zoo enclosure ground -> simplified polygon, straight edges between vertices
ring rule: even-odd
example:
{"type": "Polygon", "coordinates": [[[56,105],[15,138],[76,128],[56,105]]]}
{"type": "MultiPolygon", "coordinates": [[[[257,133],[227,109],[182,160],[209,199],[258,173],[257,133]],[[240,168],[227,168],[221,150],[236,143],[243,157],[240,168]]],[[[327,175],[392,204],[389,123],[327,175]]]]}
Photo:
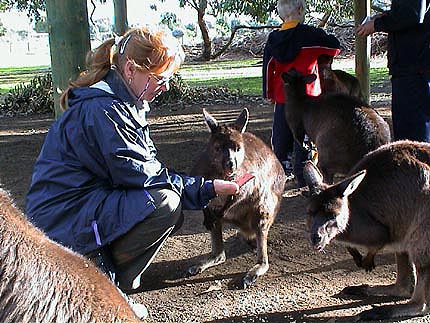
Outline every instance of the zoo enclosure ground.
{"type": "MultiPolygon", "coordinates": [[[[345,286],[367,283],[372,284],[391,283],[395,278],[395,267],[393,255],[385,253],[378,255],[376,261],[377,267],[372,273],[366,273],[356,267],[343,246],[331,245],[323,254],[310,250],[305,222],[305,201],[299,189],[289,189],[285,192],[280,211],[269,234],[269,271],[251,288],[243,290],[238,287],[243,275],[255,263],[256,255],[241,238],[234,228],[226,228],[223,235],[226,242],[227,262],[193,277],[186,277],[187,268],[210,253],[210,236],[202,226],[202,212],[186,212],[185,224],[176,235],[170,238],[145,274],[146,290],[131,297],[149,306],[150,316],[148,322],[308,322],[353,322],[355,314],[376,304],[405,301],[382,298],[348,299],[340,297],[339,293],[345,286]]],[[[154,141],[159,151],[159,158],[167,165],[180,171],[188,171],[200,149],[206,141],[208,133],[202,119],[202,107],[206,108],[221,122],[232,121],[245,106],[250,110],[250,122],[247,128],[269,144],[272,107],[259,98],[252,98],[232,104],[216,105],[210,103],[177,107],[173,106],[154,109],[149,116],[154,141]]],[[[0,181],[5,189],[10,191],[18,206],[23,210],[26,190],[30,181],[33,165],[52,119],[45,115],[24,117],[0,118],[0,181]]],[[[373,89],[372,93],[379,93],[375,105],[384,118],[390,119],[388,98],[390,91],[388,84],[385,88],[373,89]]],[[[401,322],[424,322],[426,318],[405,320],[401,322]]]]}

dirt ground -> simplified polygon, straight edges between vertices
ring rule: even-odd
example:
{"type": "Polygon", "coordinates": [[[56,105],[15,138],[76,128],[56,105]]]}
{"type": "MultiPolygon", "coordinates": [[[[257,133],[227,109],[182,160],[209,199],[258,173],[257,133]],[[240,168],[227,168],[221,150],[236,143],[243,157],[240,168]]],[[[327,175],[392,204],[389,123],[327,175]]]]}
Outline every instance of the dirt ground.
{"type": "MultiPolygon", "coordinates": [[[[149,322],[310,322],[353,322],[357,313],[372,306],[396,301],[382,298],[350,299],[342,298],[339,294],[343,288],[350,285],[391,283],[395,278],[395,265],[393,255],[384,253],[377,256],[375,270],[369,273],[357,268],[343,246],[330,245],[323,254],[310,249],[305,221],[305,200],[299,189],[286,189],[281,208],[268,237],[270,269],[254,286],[245,290],[239,288],[242,277],[256,262],[256,254],[240,237],[234,228],[226,228],[224,232],[227,260],[224,264],[206,271],[198,276],[190,277],[186,276],[187,268],[204,258],[210,251],[210,238],[202,224],[202,212],[187,212],[183,228],[174,236],[170,238],[146,273],[146,291],[131,296],[149,307],[150,314],[149,322]]],[[[259,99],[228,105],[200,105],[171,108],[156,109],[151,112],[152,135],[159,151],[159,157],[166,165],[180,171],[188,171],[196,155],[206,141],[208,133],[204,124],[201,111],[204,106],[221,121],[233,120],[245,106],[250,110],[249,130],[269,143],[272,107],[259,99]]],[[[11,192],[18,207],[23,208],[34,162],[49,126],[53,121],[50,116],[28,116],[26,117],[0,118],[0,180],[4,188],[11,192]]],[[[377,109],[385,118],[390,119],[387,93],[374,88],[377,109]]],[[[425,318],[405,320],[401,322],[424,322],[425,318]]]]}

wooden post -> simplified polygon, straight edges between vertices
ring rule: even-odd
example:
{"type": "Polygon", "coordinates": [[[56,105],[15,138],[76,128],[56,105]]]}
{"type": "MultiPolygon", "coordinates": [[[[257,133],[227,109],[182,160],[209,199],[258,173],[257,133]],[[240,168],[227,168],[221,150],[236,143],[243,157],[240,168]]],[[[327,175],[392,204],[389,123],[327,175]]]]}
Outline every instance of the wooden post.
{"type": "Polygon", "coordinates": [[[115,34],[119,35],[123,35],[128,29],[127,11],[127,7],[126,0],[115,0],[113,1],[114,7],[114,25],[115,31],[114,29],[115,34]]]}
{"type": "Polygon", "coordinates": [[[58,118],[62,112],[59,106],[58,100],[61,93],[67,87],[70,80],[74,80],[85,67],[85,58],[90,49],[90,39],[88,17],[87,0],[46,0],[46,6],[51,62],[54,98],[55,117],[58,118]]]}
{"type": "MultiPolygon", "coordinates": [[[[369,103],[370,101],[370,62],[371,40],[371,36],[366,37],[362,37],[356,36],[355,41],[355,70],[356,76],[360,83],[365,100],[369,103]]],[[[361,23],[366,16],[370,16],[370,9],[371,7],[370,0],[354,0],[355,20],[355,25],[356,27],[361,24],[361,23]]]]}

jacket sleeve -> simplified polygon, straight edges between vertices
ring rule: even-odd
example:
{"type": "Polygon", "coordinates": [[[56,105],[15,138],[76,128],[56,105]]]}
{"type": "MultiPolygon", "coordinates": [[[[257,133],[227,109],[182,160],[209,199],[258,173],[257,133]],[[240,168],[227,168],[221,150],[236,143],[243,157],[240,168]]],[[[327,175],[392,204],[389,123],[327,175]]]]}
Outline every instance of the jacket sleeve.
{"type": "Polygon", "coordinates": [[[393,2],[391,10],[380,16],[375,18],[374,25],[376,31],[390,32],[394,32],[403,30],[417,25],[423,22],[426,11],[426,0],[399,0],[393,2]]]}
{"type": "Polygon", "coordinates": [[[94,169],[95,160],[105,168],[99,170],[101,176],[105,176],[109,186],[129,188],[171,188],[181,196],[184,209],[200,209],[207,205],[210,199],[216,195],[214,190],[212,181],[206,181],[201,177],[190,177],[167,168],[156,158],[156,150],[150,137],[148,127],[136,128],[131,120],[122,113],[120,106],[115,106],[110,109],[96,109],[97,113],[88,113],[83,130],[84,143],[78,146],[76,151],[80,154],[79,159],[89,169],[94,169]]]}

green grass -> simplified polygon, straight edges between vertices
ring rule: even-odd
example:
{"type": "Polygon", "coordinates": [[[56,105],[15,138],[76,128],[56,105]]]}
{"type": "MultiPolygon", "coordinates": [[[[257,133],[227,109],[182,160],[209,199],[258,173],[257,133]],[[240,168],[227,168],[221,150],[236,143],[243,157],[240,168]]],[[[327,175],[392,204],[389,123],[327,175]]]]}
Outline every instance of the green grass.
{"type": "MultiPolygon", "coordinates": [[[[242,93],[248,95],[262,95],[261,59],[248,59],[246,60],[234,60],[218,61],[199,63],[188,63],[183,65],[180,70],[180,74],[186,83],[192,87],[226,87],[234,90],[238,90],[242,93]]],[[[50,70],[49,66],[39,66],[35,67],[13,68],[0,68],[0,93],[2,94],[7,92],[17,84],[22,83],[27,83],[32,78],[38,75],[45,74],[50,70]]],[[[371,85],[378,85],[387,81],[389,77],[387,68],[371,68],[370,73],[371,85]]],[[[354,74],[353,69],[345,69],[346,72],[354,74]]]]}
{"type": "Polygon", "coordinates": [[[185,82],[192,87],[225,87],[230,89],[237,90],[246,95],[260,95],[262,90],[262,80],[261,76],[253,76],[249,77],[243,76],[235,76],[233,77],[227,77],[211,78],[203,80],[199,79],[185,79],[185,82]]]}
{"type": "Polygon", "coordinates": [[[18,67],[0,68],[0,94],[6,93],[12,89],[18,84],[23,83],[29,83],[31,79],[39,75],[44,75],[50,71],[50,66],[35,66],[33,67],[18,67]]]}

